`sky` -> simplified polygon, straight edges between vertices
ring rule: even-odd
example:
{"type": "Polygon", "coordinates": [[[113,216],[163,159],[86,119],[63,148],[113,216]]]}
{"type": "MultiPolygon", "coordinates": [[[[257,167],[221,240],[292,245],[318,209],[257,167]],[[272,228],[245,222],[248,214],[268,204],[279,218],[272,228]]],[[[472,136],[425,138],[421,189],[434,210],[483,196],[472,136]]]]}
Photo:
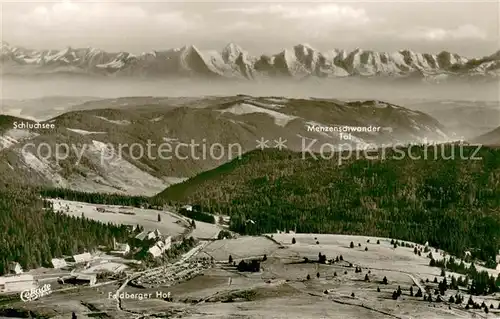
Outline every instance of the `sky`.
{"type": "Polygon", "coordinates": [[[178,47],[194,44],[201,49],[221,50],[227,43],[234,42],[253,54],[274,53],[300,43],[306,43],[319,50],[343,49],[350,50],[357,48],[381,51],[394,51],[402,49],[409,49],[420,52],[436,53],[446,50],[469,57],[486,56],[500,49],[499,1],[411,1],[407,0],[391,1],[361,1],[324,2],[312,1],[304,2],[290,1],[281,3],[262,0],[247,1],[164,1],[158,0],[153,2],[72,0],[47,2],[37,1],[2,1],[1,12],[1,39],[11,44],[33,49],[61,49],[67,47],[95,47],[110,51],[126,51],[134,53],[178,47]]]}

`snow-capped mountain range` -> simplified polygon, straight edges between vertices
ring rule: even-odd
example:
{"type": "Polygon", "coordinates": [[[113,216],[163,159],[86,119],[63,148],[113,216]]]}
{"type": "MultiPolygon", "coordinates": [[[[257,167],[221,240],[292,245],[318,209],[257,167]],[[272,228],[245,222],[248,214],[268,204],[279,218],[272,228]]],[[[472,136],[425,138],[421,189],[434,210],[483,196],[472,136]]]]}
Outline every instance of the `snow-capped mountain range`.
{"type": "Polygon", "coordinates": [[[80,48],[76,49],[69,47],[63,50],[48,50],[38,51],[17,47],[2,41],[2,51],[0,55],[0,65],[3,74],[31,74],[62,73],[116,76],[165,77],[208,77],[254,79],[262,77],[278,77],[293,78],[322,77],[320,78],[357,76],[364,77],[412,77],[439,80],[451,77],[498,78],[500,74],[500,50],[491,56],[469,59],[456,54],[444,51],[438,54],[417,53],[410,50],[402,50],[391,53],[357,49],[351,52],[337,49],[324,52],[319,51],[306,44],[300,44],[273,55],[253,56],[236,44],[230,43],[220,51],[199,49],[193,45],[180,48],[149,52],[136,55],[125,52],[112,53],[94,48],[80,48]]]}

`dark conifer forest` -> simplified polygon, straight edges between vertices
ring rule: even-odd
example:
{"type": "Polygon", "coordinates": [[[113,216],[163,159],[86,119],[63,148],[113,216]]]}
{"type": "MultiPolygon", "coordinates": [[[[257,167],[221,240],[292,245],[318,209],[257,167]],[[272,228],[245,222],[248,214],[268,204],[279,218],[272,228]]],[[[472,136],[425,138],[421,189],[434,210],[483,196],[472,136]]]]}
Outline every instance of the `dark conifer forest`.
{"type": "Polygon", "coordinates": [[[204,211],[231,215],[231,230],[245,234],[256,234],[296,228],[297,232],[358,234],[396,238],[422,243],[426,242],[460,256],[468,249],[474,248],[479,251],[478,256],[485,260],[497,255],[500,241],[500,150],[483,147],[476,155],[476,147],[464,147],[460,152],[459,145],[425,147],[419,146],[386,151],[385,160],[357,159],[345,160],[338,166],[338,155],[330,159],[317,159],[297,153],[272,150],[251,152],[238,159],[179,184],[170,187],[153,199],[157,202],[164,202],[200,204],[204,211]],[[452,150],[455,146],[455,159],[449,159],[452,150]],[[413,159],[407,155],[411,152],[413,159]]]}
{"type": "Polygon", "coordinates": [[[0,275],[8,273],[11,261],[18,261],[25,270],[42,266],[51,267],[51,259],[75,254],[90,250],[100,245],[111,245],[114,237],[118,241],[128,239],[128,227],[105,224],[85,218],[77,218],[53,211],[49,202],[42,200],[34,190],[13,189],[0,192],[0,275]]]}

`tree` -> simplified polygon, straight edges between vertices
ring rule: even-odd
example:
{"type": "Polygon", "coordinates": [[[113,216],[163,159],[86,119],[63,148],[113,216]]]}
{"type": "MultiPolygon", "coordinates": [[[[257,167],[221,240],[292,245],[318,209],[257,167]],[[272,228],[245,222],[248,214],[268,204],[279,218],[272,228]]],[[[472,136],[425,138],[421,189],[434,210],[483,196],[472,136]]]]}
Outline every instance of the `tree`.
{"type": "Polygon", "coordinates": [[[417,255],[418,253],[417,247],[415,247],[414,250],[414,254],[417,255]]]}
{"type": "Polygon", "coordinates": [[[232,255],[229,255],[229,259],[228,260],[229,264],[233,263],[233,259],[232,255]]]}
{"type": "Polygon", "coordinates": [[[351,240],[350,247],[350,248],[354,248],[354,244],[351,240]]]}
{"type": "Polygon", "coordinates": [[[421,289],[419,287],[419,289],[415,295],[415,297],[422,297],[423,294],[421,289]]]}
{"type": "Polygon", "coordinates": [[[296,240],[294,236],[292,239],[292,244],[295,244],[296,242],[296,240]]]}
{"type": "Polygon", "coordinates": [[[380,240],[377,240],[377,244],[380,244],[380,240]]]}
{"type": "Polygon", "coordinates": [[[440,276],[445,277],[446,275],[445,269],[443,268],[441,268],[441,272],[440,276]]]}
{"type": "Polygon", "coordinates": [[[354,291],[351,295],[352,298],[356,298],[355,297],[354,291]]]}
{"type": "Polygon", "coordinates": [[[368,251],[368,247],[365,247],[365,251],[368,251]]]}
{"type": "Polygon", "coordinates": [[[262,259],[262,261],[266,261],[267,260],[267,256],[265,253],[262,259]]]}
{"type": "Polygon", "coordinates": [[[311,278],[309,274],[308,274],[306,278],[308,280],[312,279],[311,278]]]}
{"type": "Polygon", "coordinates": [[[392,298],[393,300],[397,300],[399,296],[397,292],[398,291],[393,291],[392,298]]]}
{"type": "Polygon", "coordinates": [[[413,293],[413,286],[411,286],[410,289],[410,296],[411,296],[415,295],[413,293]]]}
{"type": "Polygon", "coordinates": [[[388,284],[388,281],[386,276],[385,275],[382,281],[383,284],[386,285],[388,284]]]}
{"type": "Polygon", "coordinates": [[[321,273],[317,272],[316,277],[319,278],[320,278],[320,274],[321,273]]]}
{"type": "Polygon", "coordinates": [[[74,312],[72,312],[72,319],[77,319],[76,313],[74,312]]]}
{"type": "Polygon", "coordinates": [[[437,277],[435,277],[433,282],[436,283],[438,283],[437,277]]]}
{"type": "Polygon", "coordinates": [[[156,221],[161,222],[161,216],[158,212],[157,219],[158,220],[156,221]]]}
{"type": "Polygon", "coordinates": [[[365,274],[364,281],[368,282],[369,281],[369,277],[368,274],[365,274]]]}
{"type": "Polygon", "coordinates": [[[377,288],[377,292],[381,292],[380,288],[378,286],[377,288]]]}

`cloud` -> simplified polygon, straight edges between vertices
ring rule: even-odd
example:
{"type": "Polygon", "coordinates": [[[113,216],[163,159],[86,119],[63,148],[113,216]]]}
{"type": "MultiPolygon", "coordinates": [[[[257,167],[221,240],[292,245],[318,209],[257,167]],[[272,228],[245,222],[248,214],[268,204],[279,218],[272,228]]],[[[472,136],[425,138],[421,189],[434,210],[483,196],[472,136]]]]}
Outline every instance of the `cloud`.
{"type": "Polygon", "coordinates": [[[329,4],[301,5],[260,5],[251,7],[231,8],[227,8],[216,10],[217,12],[234,13],[238,13],[246,15],[263,15],[267,14],[277,16],[283,19],[296,20],[300,22],[304,22],[325,25],[356,25],[365,24],[371,21],[367,13],[364,9],[358,9],[347,5],[329,4]]]}
{"type": "Polygon", "coordinates": [[[188,17],[181,11],[155,12],[151,13],[146,11],[143,7],[133,3],[113,2],[74,2],[66,0],[61,2],[48,4],[39,4],[33,9],[10,19],[13,22],[25,28],[56,30],[64,33],[77,32],[84,32],[89,30],[106,32],[108,30],[119,30],[123,28],[128,31],[133,29],[142,30],[149,29],[152,31],[159,27],[170,27],[169,32],[182,32],[191,29],[195,24],[201,22],[199,17],[188,17]]]}
{"type": "Polygon", "coordinates": [[[407,39],[434,41],[457,40],[474,39],[479,40],[483,40],[487,39],[487,35],[485,31],[473,25],[467,24],[468,25],[463,25],[453,29],[436,28],[424,27],[419,27],[411,30],[402,34],[400,37],[407,39]]]}

